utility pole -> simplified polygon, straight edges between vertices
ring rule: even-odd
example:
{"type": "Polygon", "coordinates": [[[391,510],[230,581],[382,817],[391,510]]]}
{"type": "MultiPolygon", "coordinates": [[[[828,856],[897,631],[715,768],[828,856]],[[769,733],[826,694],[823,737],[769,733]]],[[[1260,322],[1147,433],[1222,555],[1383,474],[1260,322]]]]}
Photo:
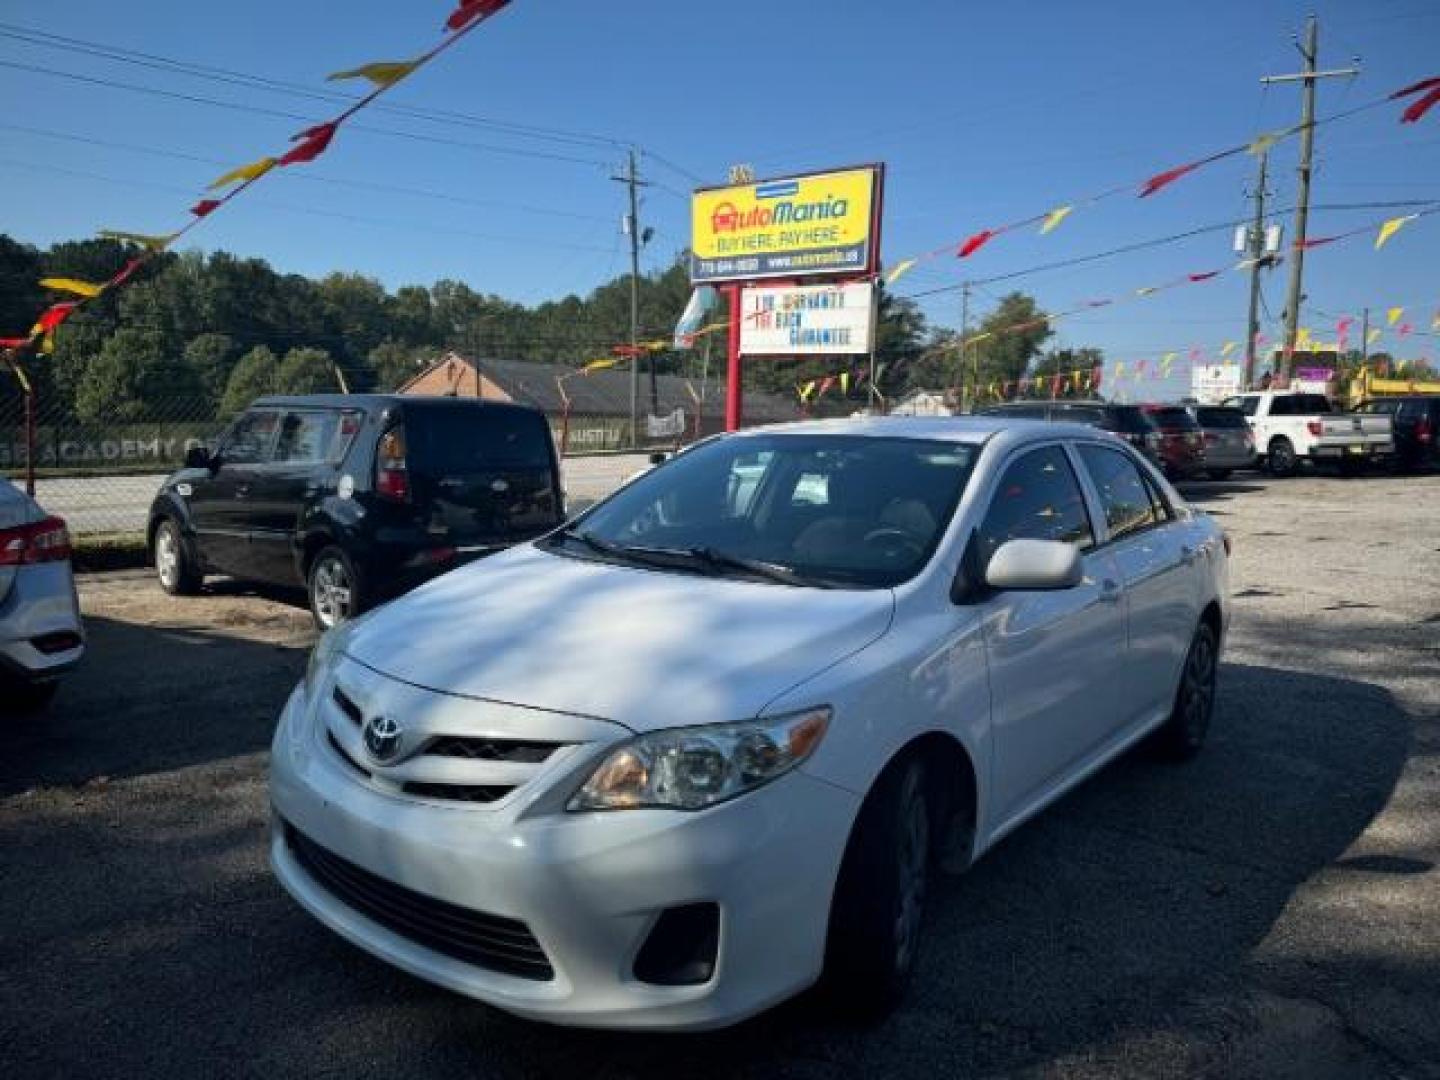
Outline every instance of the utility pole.
{"type": "Polygon", "coordinates": [[[1316,83],[1320,78],[1349,77],[1358,74],[1359,68],[1340,69],[1321,72],[1316,70],[1318,54],[1318,20],[1313,14],[1308,17],[1304,45],[1297,45],[1304,60],[1304,71],[1296,74],[1262,77],[1263,85],[1298,81],[1303,82],[1299,176],[1285,321],[1284,346],[1279,374],[1287,381],[1290,376],[1302,302],[1304,250],[1307,233],[1313,154],[1316,83]]]}
{"type": "MultiPolygon", "coordinates": [[[[630,148],[627,158],[627,168],[624,175],[611,178],[628,186],[629,212],[625,220],[625,228],[630,240],[631,272],[630,339],[631,352],[630,363],[630,430],[632,446],[639,446],[638,411],[639,361],[639,253],[642,240],[638,217],[638,187],[650,186],[638,177],[635,150],[630,148]]],[[[652,352],[649,364],[652,414],[658,414],[658,385],[656,377],[654,356],[652,352]]]]}
{"type": "Polygon", "coordinates": [[[1256,344],[1259,332],[1258,312],[1260,293],[1260,272],[1265,250],[1264,221],[1268,159],[1268,153],[1262,152],[1259,159],[1258,174],[1254,195],[1255,211],[1246,249],[1251,262],[1245,361],[1241,389],[1248,390],[1254,385],[1256,365],[1256,344]]]}
{"type": "Polygon", "coordinates": [[[961,296],[961,347],[959,363],[959,407],[962,414],[966,412],[966,397],[965,380],[966,356],[968,349],[968,342],[970,283],[966,280],[962,283],[961,296]]]}
{"type": "Polygon", "coordinates": [[[1369,325],[1369,310],[1366,306],[1362,312],[1361,353],[1362,353],[1361,366],[1364,367],[1368,365],[1369,325]]]}

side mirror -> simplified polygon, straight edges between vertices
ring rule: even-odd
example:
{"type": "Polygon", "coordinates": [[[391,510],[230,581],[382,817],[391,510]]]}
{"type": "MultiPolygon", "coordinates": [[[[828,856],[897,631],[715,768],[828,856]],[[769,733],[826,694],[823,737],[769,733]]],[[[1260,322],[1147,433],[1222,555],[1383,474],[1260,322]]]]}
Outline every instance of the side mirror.
{"type": "Polygon", "coordinates": [[[1079,551],[1075,545],[1063,542],[1032,539],[1016,539],[1004,543],[993,555],[986,570],[985,580],[990,587],[997,590],[1060,590],[1072,588],[1081,583],[1083,575],[1079,551]]]}
{"type": "Polygon", "coordinates": [[[649,463],[653,466],[658,466],[665,463],[669,455],[662,451],[649,454],[649,463]]]}
{"type": "Polygon", "coordinates": [[[183,465],[187,468],[211,468],[212,460],[210,453],[205,446],[193,446],[186,451],[183,465]]]}

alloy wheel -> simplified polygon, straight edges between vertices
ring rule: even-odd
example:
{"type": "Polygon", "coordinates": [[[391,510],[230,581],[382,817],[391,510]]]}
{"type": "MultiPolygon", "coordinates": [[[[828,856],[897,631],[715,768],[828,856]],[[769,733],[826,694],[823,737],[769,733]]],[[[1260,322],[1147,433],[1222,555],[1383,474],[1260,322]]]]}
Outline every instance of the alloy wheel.
{"type": "Polygon", "coordinates": [[[1216,680],[1216,655],[1210,633],[1201,633],[1194,641],[1185,667],[1181,707],[1184,723],[1184,733],[1187,741],[1197,746],[1202,742],[1208,730],[1214,703],[1216,680]]]}
{"type": "Polygon", "coordinates": [[[180,560],[179,544],[172,525],[163,525],[156,536],[156,568],[163,585],[167,588],[173,588],[178,579],[180,560]]]}
{"type": "Polygon", "coordinates": [[[912,768],[906,774],[900,794],[900,817],[896,856],[898,883],[898,900],[894,927],[897,970],[903,972],[909,969],[917,953],[924,904],[929,850],[929,824],[922,777],[919,769],[912,768]]]}
{"type": "Polygon", "coordinates": [[[340,558],[326,557],[314,568],[312,584],[312,603],[317,620],[327,629],[349,617],[351,611],[353,586],[348,572],[340,558]]]}

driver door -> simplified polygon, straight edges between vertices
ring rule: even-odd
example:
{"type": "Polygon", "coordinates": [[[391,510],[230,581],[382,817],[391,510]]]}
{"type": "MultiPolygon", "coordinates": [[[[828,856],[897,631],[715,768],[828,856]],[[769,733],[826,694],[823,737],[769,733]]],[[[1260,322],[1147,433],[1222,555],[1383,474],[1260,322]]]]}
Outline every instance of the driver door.
{"type": "Polygon", "coordinates": [[[201,556],[212,568],[243,577],[254,577],[250,534],[254,529],[252,496],[257,470],[270,460],[279,426],[280,411],[268,409],[250,409],[240,417],[222,439],[209,472],[192,482],[189,503],[192,522],[201,556]]]}
{"type": "Polygon", "coordinates": [[[1119,676],[1126,661],[1127,637],[1123,589],[1111,554],[1095,547],[1095,533],[1074,465],[1061,443],[1018,451],[1002,469],[975,540],[978,566],[983,567],[1003,542],[1028,538],[1074,543],[1081,549],[1084,580],[1075,588],[1051,591],[1005,591],[994,593],[979,605],[991,677],[994,814],[1002,829],[1035,806],[1102,747],[1115,730],[1121,713],[1119,676]]]}

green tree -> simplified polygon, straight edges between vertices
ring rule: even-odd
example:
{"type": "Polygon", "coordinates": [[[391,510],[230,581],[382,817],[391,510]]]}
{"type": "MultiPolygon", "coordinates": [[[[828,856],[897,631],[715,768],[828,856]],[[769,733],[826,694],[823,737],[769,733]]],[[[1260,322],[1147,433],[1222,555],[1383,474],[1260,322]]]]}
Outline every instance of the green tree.
{"type": "Polygon", "coordinates": [[[204,393],[188,368],[172,359],[163,332],[123,327],[108,338],[98,354],[87,366],[76,387],[76,412],[82,420],[128,422],[190,418],[200,414],[204,393]]]}
{"type": "Polygon", "coordinates": [[[268,347],[258,346],[242,356],[231,371],[221,400],[220,418],[227,419],[249,406],[256,398],[276,392],[279,365],[274,354],[268,347]]]}
{"type": "Polygon", "coordinates": [[[367,359],[367,363],[374,389],[379,392],[392,392],[435,361],[443,352],[436,347],[428,345],[410,346],[389,339],[371,351],[367,359]]]}
{"type": "Polygon", "coordinates": [[[192,339],[184,348],[184,362],[190,369],[203,391],[208,408],[207,418],[213,418],[223,396],[238,350],[234,342],[228,335],[221,333],[207,333],[192,339]]]}
{"type": "Polygon", "coordinates": [[[1019,292],[1013,292],[1003,297],[996,309],[982,321],[975,335],[992,335],[970,346],[969,363],[978,366],[978,384],[983,387],[993,383],[1002,384],[1016,381],[1028,372],[1036,359],[1041,355],[1044,342],[1054,333],[1034,298],[1019,292]]]}
{"type": "Polygon", "coordinates": [[[331,356],[326,350],[308,347],[295,347],[286,354],[276,373],[275,392],[285,394],[337,393],[340,388],[331,356]]]}

